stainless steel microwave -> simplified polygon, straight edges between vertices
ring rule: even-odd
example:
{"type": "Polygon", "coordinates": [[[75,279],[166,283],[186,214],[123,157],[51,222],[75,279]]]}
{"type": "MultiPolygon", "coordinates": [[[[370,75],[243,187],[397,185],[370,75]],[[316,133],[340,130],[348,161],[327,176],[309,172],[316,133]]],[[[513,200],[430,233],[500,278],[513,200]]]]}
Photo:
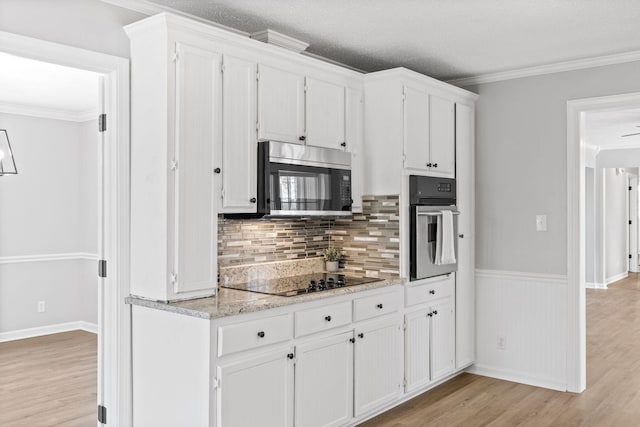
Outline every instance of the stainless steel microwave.
{"type": "Polygon", "coordinates": [[[351,154],[342,150],[271,141],[260,141],[258,145],[258,204],[257,208],[258,216],[281,217],[303,217],[314,216],[331,217],[350,216],[352,204],[351,183],[351,154]]]}

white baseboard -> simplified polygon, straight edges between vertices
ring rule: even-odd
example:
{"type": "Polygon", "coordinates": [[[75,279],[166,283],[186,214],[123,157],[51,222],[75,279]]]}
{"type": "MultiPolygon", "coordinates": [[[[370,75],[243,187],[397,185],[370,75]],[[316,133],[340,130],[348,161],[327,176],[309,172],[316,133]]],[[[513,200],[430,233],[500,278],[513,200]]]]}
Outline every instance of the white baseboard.
{"type": "Polygon", "coordinates": [[[600,283],[594,282],[586,282],[585,285],[586,288],[591,289],[608,289],[608,288],[607,284],[600,283]]]}
{"type": "Polygon", "coordinates": [[[57,324],[6,332],[0,333],[0,343],[47,335],[76,330],[81,330],[93,333],[97,333],[98,329],[97,324],[84,321],[77,321],[71,322],[57,324]]]}
{"type": "Polygon", "coordinates": [[[480,366],[476,364],[468,368],[467,372],[478,375],[495,378],[508,381],[539,387],[565,392],[567,390],[565,384],[545,378],[539,378],[528,376],[523,376],[522,374],[505,370],[497,369],[484,366],[480,366]]]}
{"type": "Polygon", "coordinates": [[[624,279],[628,277],[628,271],[605,279],[605,285],[607,285],[617,281],[620,280],[624,279]]]}

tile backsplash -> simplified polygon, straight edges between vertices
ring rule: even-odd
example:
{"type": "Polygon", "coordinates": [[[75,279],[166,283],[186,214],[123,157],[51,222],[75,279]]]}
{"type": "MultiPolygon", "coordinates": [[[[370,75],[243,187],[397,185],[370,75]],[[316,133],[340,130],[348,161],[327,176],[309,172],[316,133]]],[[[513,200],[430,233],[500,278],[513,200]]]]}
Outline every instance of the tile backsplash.
{"type": "Polygon", "coordinates": [[[342,248],[345,256],[342,266],[347,274],[360,277],[399,277],[399,202],[398,195],[393,196],[364,196],[363,201],[363,213],[354,215],[348,219],[281,220],[229,219],[220,218],[218,225],[218,262],[220,268],[242,265],[322,256],[322,251],[331,245],[342,248]]]}

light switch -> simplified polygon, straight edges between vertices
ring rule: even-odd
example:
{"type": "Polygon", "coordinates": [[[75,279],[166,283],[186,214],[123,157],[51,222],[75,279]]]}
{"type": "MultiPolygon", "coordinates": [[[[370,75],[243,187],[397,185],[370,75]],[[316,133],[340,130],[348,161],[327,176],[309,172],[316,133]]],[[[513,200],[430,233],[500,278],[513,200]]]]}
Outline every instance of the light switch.
{"type": "Polygon", "coordinates": [[[547,230],[547,216],[545,215],[536,215],[536,231],[542,231],[546,232],[547,230]]]}

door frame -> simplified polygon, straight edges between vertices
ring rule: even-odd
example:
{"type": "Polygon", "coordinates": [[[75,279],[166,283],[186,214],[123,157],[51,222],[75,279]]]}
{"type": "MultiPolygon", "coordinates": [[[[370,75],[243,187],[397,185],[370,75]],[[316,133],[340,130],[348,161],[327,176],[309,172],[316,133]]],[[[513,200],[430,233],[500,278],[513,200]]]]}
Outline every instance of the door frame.
{"type": "Polygon", "coordinates": [[[103,390],[100,404],[108,408],[108,417],[110,425],[130,426],[132,422],[131,377],[131,320],[130,307],[124,304],[124,298],[129,295],[129,200],[130,162],[129,59],[105,54],[6,32],[0,31],[0,51],[22,57],[104,74],[104,110],[108,118],[107,130],[104,135],[105,148],[103,152],[104,172],[102,203],[104,219],[104,251],[101,255],[108,263],[108,277],[102,280],[102,299],[98,309],[101,317],[104,321],[104,336],[99,338],[104,345],[102,366],[104,382],[98,386],[103,390]]]}
{"type": "Polygon", "coordinates": [[[571,100],[567,101],[567,284],[567,318],[566,387],[567,391],[580,393],[586,389],[586,332],[585,247],[586,223],[583,208],[585,201],[585,179],[584,175],[585,159],[585,143],[582,137],[584,133],[584,113],[591,111],[614,108],[625,108],[640,105],[640,92],[608,96],[571,100]]]}

